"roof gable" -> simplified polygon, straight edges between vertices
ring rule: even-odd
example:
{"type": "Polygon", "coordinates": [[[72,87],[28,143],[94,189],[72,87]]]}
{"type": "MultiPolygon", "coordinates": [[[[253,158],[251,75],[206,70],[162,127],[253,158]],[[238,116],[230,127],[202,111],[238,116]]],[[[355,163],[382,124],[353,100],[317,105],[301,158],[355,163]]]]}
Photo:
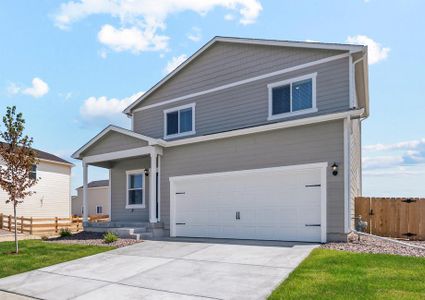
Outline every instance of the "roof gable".
{"type": "Polygon", "coordinates": [[[147,146],[151,144],[155,144],[156,140],[151,138],[120,127],[110,125],[93,138],[87,143],[73,154],[72,157],[76,159],[81,159],[82,155],[87,156],[123,150],[126,150],[130,148],[135,148],[147,146]]]}
{"type": "Polygon", "coordinates": [[[177,97],[184,93],[188,94],[210,88],[209,84],[217,85],[232,82],[232,74],[246,72],[246,77],[250,77],[280,69],[350,51],[356,52],[364,50],[364,46],[354,45],[321,43],[266,40],[234,38],[215,37],[183,63],[125,109],[124,113],[130,114],[141,105],[143,100],[143,106],[155,101],[177,97]],[[227,66],[225,74],[213,73],[214,81],[206,75],[217,70],[213,68],[220,68],[219,63],[221,59],[226,61],[222,63],[227,66]],[[258,69],[257,74],[251,74],[252,66],[258,69]]]}

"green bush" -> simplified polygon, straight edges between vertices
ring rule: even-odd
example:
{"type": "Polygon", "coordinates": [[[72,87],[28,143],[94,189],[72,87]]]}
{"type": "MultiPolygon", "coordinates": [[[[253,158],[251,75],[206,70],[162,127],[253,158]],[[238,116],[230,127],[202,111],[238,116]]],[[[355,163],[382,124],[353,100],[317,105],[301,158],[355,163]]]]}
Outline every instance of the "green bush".
{"type": "Polygon", "coordinates": [[[114,233],[112,232],[108,232],[104,234],[103,238],[104,242],[108,244],[111,243],[112,243],[118,240],[118,236],[114,233]]]}
{"type": "Polygon", "coordinates": [[[60,231],[60,236],[63,237],[67,237],[72,235],[71,231],[67,228],[61,228],[60,231]]]}

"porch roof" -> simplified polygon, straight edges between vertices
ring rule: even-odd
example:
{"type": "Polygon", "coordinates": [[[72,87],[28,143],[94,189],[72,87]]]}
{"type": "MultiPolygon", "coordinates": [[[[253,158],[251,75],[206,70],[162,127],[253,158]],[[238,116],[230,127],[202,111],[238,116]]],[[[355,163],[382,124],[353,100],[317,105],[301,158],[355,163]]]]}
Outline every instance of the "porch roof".
{"type": "Polygon", "coordinates": [[[72,154],[72,158],[81,160],[85,157],[90,156],[98,156],[105,155],[112,152],[116,153],[119,152],[123,152],[143,147],[146,147],[145,151],[149,152],[149,146],[151,146],[159,144],[158,140],[132,131],[127,129],[112,125],[110,125],[104,129],[80,148],[76,152],[72,154]],[[92,150],[97,146],[101,144],[109,135],[116,133],[116,138],[120,137],[121,139],[124,138],[128,141],[131,142],[132,146],[123,148],[124,145],[119,145],[120,141],[117,140],[117,146],[121,146],[116,149],[112,149],[111,141],[108,141],[109,143],[106,148],[111,148],[111,150],[106,150],[99,153],[88,153],[92,150]]]}

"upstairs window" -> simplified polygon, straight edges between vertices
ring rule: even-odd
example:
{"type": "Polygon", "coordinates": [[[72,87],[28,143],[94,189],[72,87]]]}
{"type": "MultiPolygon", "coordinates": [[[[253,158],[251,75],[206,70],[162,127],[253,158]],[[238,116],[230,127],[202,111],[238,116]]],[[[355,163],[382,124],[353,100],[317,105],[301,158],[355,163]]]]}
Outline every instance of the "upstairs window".
{"type": "Polygon", "coordinates": [[[32,169],[29,175],[30,179],[37,179],[37,165],[33,165],[32,168],[32,169]]]}
{"type": "Polygon", "coordinates": [[[190,135],[195,133],[195,126],[194,122],[195,118],[195,103],[170,109],[164,110],[164,137],[167,138],[190,135]]]}
{"type": "Polygon", "coordinates": [[[101,206],[96,206],[96,214],[102,214],[103,212],[103,207],[101,206]]]}
{"type": "Polygon", "coordinates": [[[270,84],[268,85],[269,93],[269,114],[268,119],[270,120],[302,114],[315,112],[317,111],[316,104],[316,93],[315,89],[316,73],[288,80],[270,84]]]}

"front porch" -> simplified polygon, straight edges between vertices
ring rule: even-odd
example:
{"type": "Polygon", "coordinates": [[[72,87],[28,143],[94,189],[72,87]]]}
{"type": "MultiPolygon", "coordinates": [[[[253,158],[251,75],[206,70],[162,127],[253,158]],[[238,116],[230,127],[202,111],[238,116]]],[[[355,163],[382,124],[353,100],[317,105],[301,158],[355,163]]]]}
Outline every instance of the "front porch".
{"type": "Polygon", "coordinates": [[[73,155],[73,157],[81,160],[83,169],[83,218],[84,230],[97,232],[110,231],[118,234],[123,237],[144,238],[158,237],[162,235],[162,227],[160,209],[160,190],[159,186],[161,170],[162,147],[155,145],[152,139],[121,128],[111,126],[103,131],[73,155]],[[110,222],[105,223],[88,223],[88,187],[90,166],[108,169],[109,177],[110,222]]]}

